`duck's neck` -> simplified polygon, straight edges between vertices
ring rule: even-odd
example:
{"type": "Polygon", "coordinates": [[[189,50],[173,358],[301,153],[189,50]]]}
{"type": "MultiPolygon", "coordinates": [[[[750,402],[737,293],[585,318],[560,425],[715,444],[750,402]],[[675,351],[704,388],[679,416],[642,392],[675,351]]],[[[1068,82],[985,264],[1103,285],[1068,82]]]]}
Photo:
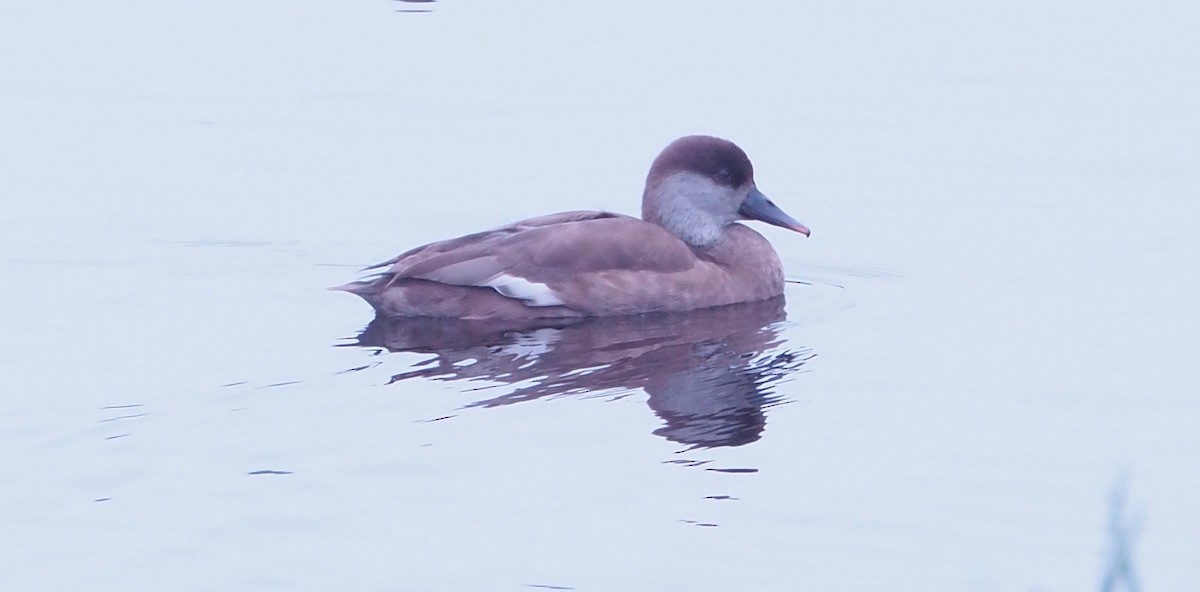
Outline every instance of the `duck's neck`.
{"type": "Polygon", "coordinates": [[[679,212],[674,215],[653,222],[657,223],[682,240],[694,249],[701,250],[709,250],[719,243],[725,232],[725,227],[713,223],[712,219],[704,216],[697,215],[693,212],[679,212]]]}
{"type": "Polygon", "coordinates": [[[678,173],[665,178],[654,180],[647,184],[643,197],[642,219],[663,227],[695,249],[709,249],[723,237],[727,227],[737,219],[737,214],[719,215],[703,207],[709,200],[696,198],[698,194],[712,191],[712,184],[704,179],[688,173],[678,173]]]}

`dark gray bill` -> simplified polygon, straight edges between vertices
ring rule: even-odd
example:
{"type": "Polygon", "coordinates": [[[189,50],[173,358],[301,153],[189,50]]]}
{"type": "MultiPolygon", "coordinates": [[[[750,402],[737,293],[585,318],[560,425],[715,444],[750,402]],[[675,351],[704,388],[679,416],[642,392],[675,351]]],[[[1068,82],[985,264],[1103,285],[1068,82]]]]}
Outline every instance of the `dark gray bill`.
{"type": "Polygon", "coordinates": [[[810,229],[797,221],[784,212],[756,188],[752,188],[749,194],[742,203],[739,209],[739,213],[746,218],[761,221],[798,232],[810,237],[810,229]]]}

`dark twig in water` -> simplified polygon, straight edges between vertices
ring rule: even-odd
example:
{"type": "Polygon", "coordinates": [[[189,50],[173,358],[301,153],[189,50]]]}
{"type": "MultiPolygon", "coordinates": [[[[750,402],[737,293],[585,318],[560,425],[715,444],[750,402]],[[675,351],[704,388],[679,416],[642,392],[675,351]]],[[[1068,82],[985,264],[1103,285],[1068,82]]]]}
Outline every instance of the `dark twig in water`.
{"type": "Polygon", "coordinates": [[[1109,520],[1109,546],[1104,574],[1099,588],[1100,592],[1115,592],[1122,589],[1128,592],[1138,592],[1140,588],[1134,567],[1132,552],[1135,540],[1142,526],[1143,516],[1140,510],[1132,516],[1126,515],[1126,500],[1128,489],[1128,476],[1122,475],[1114,486],[1110,497],[1109,520]]]}

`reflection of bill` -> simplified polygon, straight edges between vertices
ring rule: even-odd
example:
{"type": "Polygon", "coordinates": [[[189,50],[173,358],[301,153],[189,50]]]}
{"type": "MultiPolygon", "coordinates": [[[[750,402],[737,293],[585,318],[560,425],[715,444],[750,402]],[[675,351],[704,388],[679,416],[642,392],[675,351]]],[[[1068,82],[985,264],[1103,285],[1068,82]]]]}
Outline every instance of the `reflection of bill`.
{"type": "Polygon", "coordinates": [[[607,395],[640,388],[649,395],[648,404],[666,424],[654,433],[670,440],[698,447],[737,446],[758,440],[765,426],[764,408],[783,402],[772,390],[774,385],[801,367],[813,355],[808,349],[786,350],[779,332],[785,316],[782,297],[772,300],[687,312],[561,321],[551,325],[516,322],[473,322],[423,318],[376,318],[358,337],[358,344],[391,350],[437,354],[418,368],[392,377],[392,382],[418,378],[454,381],[479,380],[518,386],[505,394],[472,403],[471,407],[491,407],[562,395],[607,395]]]}

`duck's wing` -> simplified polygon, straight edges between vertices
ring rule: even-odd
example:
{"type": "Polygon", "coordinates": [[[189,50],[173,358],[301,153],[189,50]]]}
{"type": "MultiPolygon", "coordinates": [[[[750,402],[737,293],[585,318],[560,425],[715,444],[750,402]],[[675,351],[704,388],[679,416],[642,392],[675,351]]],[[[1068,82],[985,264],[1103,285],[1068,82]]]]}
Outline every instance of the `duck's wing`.
{"type": "Polygon", "coordinates": [[[628,216],[601,212],[568,212],[523,221],[501,228],[428,245],[408,252],[384,264],[390,266],[383,274],[389,286],[406,279],[418,279],[459,286],[489,287],[507,297],[521,300],[529,306],[553,306],[566,304],[563,294],[570,291],[569,284],[591,274],[607,272],[643,272],[666,273],[685,271],[696,265],[697,258],[684,243],[660,227],[628,216]]]}
{"type": "Polygon", "coordinates": [[[414,248],[388,260],[363,268],[364,271],[387,268],[384,274],[390,275],[402,272],[406,268],[416,263],[435,256],[468,248],[474,245],[489,245],[530,229],[582,221],[609,218],[630,218],[620,214],[597,211],[570,211],[522,220],[508,225],[455,238],[436,242],[414,248]]]}

